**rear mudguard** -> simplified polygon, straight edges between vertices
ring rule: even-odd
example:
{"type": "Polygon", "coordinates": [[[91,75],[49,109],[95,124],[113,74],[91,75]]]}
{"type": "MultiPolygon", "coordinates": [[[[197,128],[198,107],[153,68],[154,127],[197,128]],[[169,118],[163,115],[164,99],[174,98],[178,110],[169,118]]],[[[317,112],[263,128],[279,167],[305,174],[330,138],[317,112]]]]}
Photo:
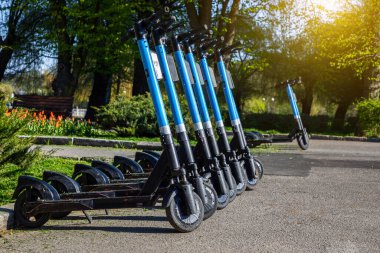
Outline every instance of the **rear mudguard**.
{"type": "Polygon", "coordinates": [[[50,185],[46,182],[35,178],[30,176],[20,176],[18,179],[18,184],[15,190],[12,199],[16,199],[21,192],[26,189],[34,189],[38,191],[41,195],[42,199],[47,200],[59,200],[60,196],[56,189],[50,185]]]}
{"type": "Polygon", "coordinates": [[[121,156],[115,156],[114,159],[113,165],[118,167],[119,166],[120,166],[119,168],[124,172],[125,171],[129,171],[132,173],[142,173],[144,172],[143,169],[140,164],[139,164],[135,161],[134,160],[127,157],[121,156]]]}
{"type": "Polygon", "coordinates": [[[68,193],[76,192],[81,192],[81,190],[80,186],[76,181],[64,174],[52,171],[44,171],[43,176],[43,180],[47,182],[50,182],[50,184],[54,184],[54,182],[57,182],[64,185],[68,193]]]}
{"type": "Polygon", "coordinates": [[[108,184],[110,183],[110,179],[108,178],[106,174],[105,174],[100,170],[87,165],[81,164],[76,164],[74,168],[74,172],[72,177],[75,178],[80,175],[87,176],[92,178],[95,180],[96,184],[108,184]]]}
{"type": "Polygon", "coordinates": [[[114,166],[108,163],[102,161],[94,160],[93,162],[92,160],[91,166],[100,170],[104,173],[112,180],[124,180],[125,178],[121,170],[114,166]]]}
{"type": "Polygon", "coordinates": [[[151,155],[156,157],[158,160],[160,158],[161,154],[155,151],[149,150],[142,150],[142,152],[147,153],[151,155]]]}
{"type": "Polygon", "coordinates": [[[158,158],[155,156],[151,154],[144,152],[136,152],[135,157],[135,161],[138,162],[146,160],[147,161],[152,164],[152,167],[154,167],[156,163],[157,163],[159,158],[158,158]]]}

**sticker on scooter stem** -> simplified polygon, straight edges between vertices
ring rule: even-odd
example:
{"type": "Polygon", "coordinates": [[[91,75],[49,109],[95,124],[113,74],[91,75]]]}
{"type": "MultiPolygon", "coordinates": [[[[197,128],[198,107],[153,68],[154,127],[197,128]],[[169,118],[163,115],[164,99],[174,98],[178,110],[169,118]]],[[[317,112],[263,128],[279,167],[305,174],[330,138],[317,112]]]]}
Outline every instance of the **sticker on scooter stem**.
{"type": "Polygon", "coordinates": [[[232,89],[236,88],[235,87],[231,74],[229,70],[225,71],[227,72],[227,76],[230,88],[232,89]]]}
{"type": "Polygon", "coordinates": [[[173,81],[174,82],[175,82],[179,81],[179,77],[175,63],[174,58],[173,56],[168,54],[167,56],[167,60],[168,64],[171,77],[173,81]]]}
{"type": "Polygon", "coordinates": [[[156,76],[158,80],[162,80],[163,79],[163,75],[159,64],[158,58],[156,53],[152,51],[150,51],[151,56],[153,63],[154,68],[156,75],[156,76]]]}
{"type": "Polygon", "coordinates": [[[216,80],[215,75],[213,68],[209,67],[208,66],[210,74],[212,83],[215,88],[219,85],[218,84],[216,80]]]}
{"type": "Polygon", "coordinates": [[[202,85],[206,84],[205,83],[203,75],[199,64],[197,63],[196,62],[196,67],[198,74],[201,86],[202,85]]]}

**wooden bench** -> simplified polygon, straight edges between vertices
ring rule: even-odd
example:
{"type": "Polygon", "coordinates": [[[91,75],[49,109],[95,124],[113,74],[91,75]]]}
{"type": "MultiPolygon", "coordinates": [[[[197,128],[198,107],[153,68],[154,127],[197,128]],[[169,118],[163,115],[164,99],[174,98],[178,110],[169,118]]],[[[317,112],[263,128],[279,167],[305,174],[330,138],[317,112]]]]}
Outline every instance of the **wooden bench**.
{"type": "Polygon", "coordinates": [[[44,111],[47,116],[52,112],[56,115],[71,116],[72,112],[73,101],[73,97],[44,96],[32,95],[15,95],[15,99],[13,103],[13,108],[16,108],[20,107],[29,109],[33,109],[37,111],[44,111]]]}

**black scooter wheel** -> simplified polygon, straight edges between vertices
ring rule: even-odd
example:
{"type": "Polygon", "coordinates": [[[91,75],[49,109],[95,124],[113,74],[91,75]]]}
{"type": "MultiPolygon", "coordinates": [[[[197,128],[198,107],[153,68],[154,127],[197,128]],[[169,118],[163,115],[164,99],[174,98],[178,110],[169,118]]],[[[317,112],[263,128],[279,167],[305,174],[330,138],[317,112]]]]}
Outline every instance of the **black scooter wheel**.
{"type": "Polygon", "coordinates": [[[32,228],[37,228],[42,226],[49,220],[50,216],[50,214],[41,214],[34,216],[30,216],[25,213],[28,211],[25,204],[29,201],[36,201],[42,198],[40,194],[37,190],[33,189],[24,191],[18,196],[14,206],[14,213],[16,224],[21,227],[32,228]]]}
{"type": "Polygon", "coordinates": [[[235,201],[235,199],[237,195],[237,186],[236,181],[234,177],[231,178],[232,184],[233,185],[229,185],[230,190],[229,191],[229,200],[230,204],[234,199],[235,201]]]}
{"type": "Polygon", "coordinates": [[[307,150],[309,146],[309,136],[306,130],[303,130],[297,137],[297,142],[299,146],[302,150],[307,150]]]}
{"type": "MultiPolygon", "coordinates": [[[[243,169],[243,175],[245,179],[247,182],[246,186],[246,190],[249,191],[254,190],[254,189],[258,182],[258,179],[256,178],[248,178],[247,172],[245,168],[245,164],[243,160],[241,164],[241,165],[243,169]]],[[[257,168],[257,163],[256,166],[257,168]]]]}
{"type": "Polygon", "coordinates": [[[186,203],[180,194],[176,194],[169,204],[166,208],[166,214],[170,224],[174,227],[177,231],[185,233],[190,232],[198,228],[203,221],[204,213],[204,209],[202,201],[199,196],[195,193],[193,193],[195,202],[196,210],[196,214],[188,214],[186,203]]]}
{"type": "MultiPolygon", "coordinates": [[[[62,184],[57,182],[52,181],[54,182],[51,182],[51,185],[56,189],[59,194],[67,193],[68,191],[66,187],[62,184]]],[[[51,213],[51,218],[54,219],[61,219],[66,217],[72,212],[68,211],[66,212],[61,212],[51,213]]]]}
{"type": "MultiPolygon", "coordinates": [[[[230,196],[229,192],[225,194],[220,193],[220,188],[218,188],[219,186],[218,179],[213,177],[211,177],[211,181],[213,186],[217,193],[217,210],[221,210],[225,208],[228,205],[230,196]]],[[[227,185],[228,187],[228,184],[227,185]]]]}
{"type": "Polygon", "coordinates": [[[209,218],[216,212],[218,203],[217,198],[217,194],[215,190],[211,184],[207,183],[205,183],[205,188],[206,194],[205,199],[206,197],[206,203],[202,203],[204,204],[204,216],[203,220],[205,220],[209,218]]]}
{"type": "Polygon", "coordinates": [[[258,171],[258,174],[257,172],[259,179],[263,179],[262,178],[264,174],[264,167],[261,161],[256,158],[254,158],[255,164],[258,171]]]}

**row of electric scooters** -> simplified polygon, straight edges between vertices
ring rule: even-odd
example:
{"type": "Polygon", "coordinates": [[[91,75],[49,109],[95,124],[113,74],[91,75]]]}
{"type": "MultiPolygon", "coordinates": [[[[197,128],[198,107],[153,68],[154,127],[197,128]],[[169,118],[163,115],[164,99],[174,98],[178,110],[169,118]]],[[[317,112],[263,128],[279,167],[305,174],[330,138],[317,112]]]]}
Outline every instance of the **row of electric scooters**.
{"type": "Polygon", "coordinates": [[[235,50],[235,45],[220,49],[220,40],[211,37],[209,30],[204,28],[178,33],[179,26],[170,14],[170,5],[147,18],[137,21],[129,32],[130,37],[135,37],[144,67],[158,123],[163,153],[148,151],[137,152],[135,159],[117,156],[112,164],[94,160],[91,165],[76,164],[72,177],[51,171],[45,171],[41,180],[28,176],[20,176],[13,196],[16,200],[14,208],[16,221],[19,226],[35,228],[43,225],[51,218],[63,218],[73,211],[83,211],[88,219],[92,219],[85,210],[142,207],[155,207],[157,202],[161,202],[171,225],[180,232],[190,232],[199,227],[202,221],[212,216],[217,209],[222,209],[247,189],[252,190],[263,175],[263,166],[252,154],[247,144],[231,88],[232,80],[223,60],[223,55],[235,50]],[[217,84],[213,68],[207,63],[210,59],[215,61],[226,100],[234,137],[229,141],[221,114],[215,90],[217,84]],[[189,126],[185,126],[175,85],[176,80],[181,82],[189,108],[197,142],[196,146],[191,146],[188,136],[189,126]],[[159,83],[162,78],[173,116],[178,146],[175,145],[163,101],[159,83]],[[215,123],[216,137],[207,106],[207,99],[211,107],[215,123]],[[149,42],[150,37],[154,43],[155,53],[150,49],[149,42]],[[211,48],[215,49],[211,55],[205,52],[211,48]]]}

